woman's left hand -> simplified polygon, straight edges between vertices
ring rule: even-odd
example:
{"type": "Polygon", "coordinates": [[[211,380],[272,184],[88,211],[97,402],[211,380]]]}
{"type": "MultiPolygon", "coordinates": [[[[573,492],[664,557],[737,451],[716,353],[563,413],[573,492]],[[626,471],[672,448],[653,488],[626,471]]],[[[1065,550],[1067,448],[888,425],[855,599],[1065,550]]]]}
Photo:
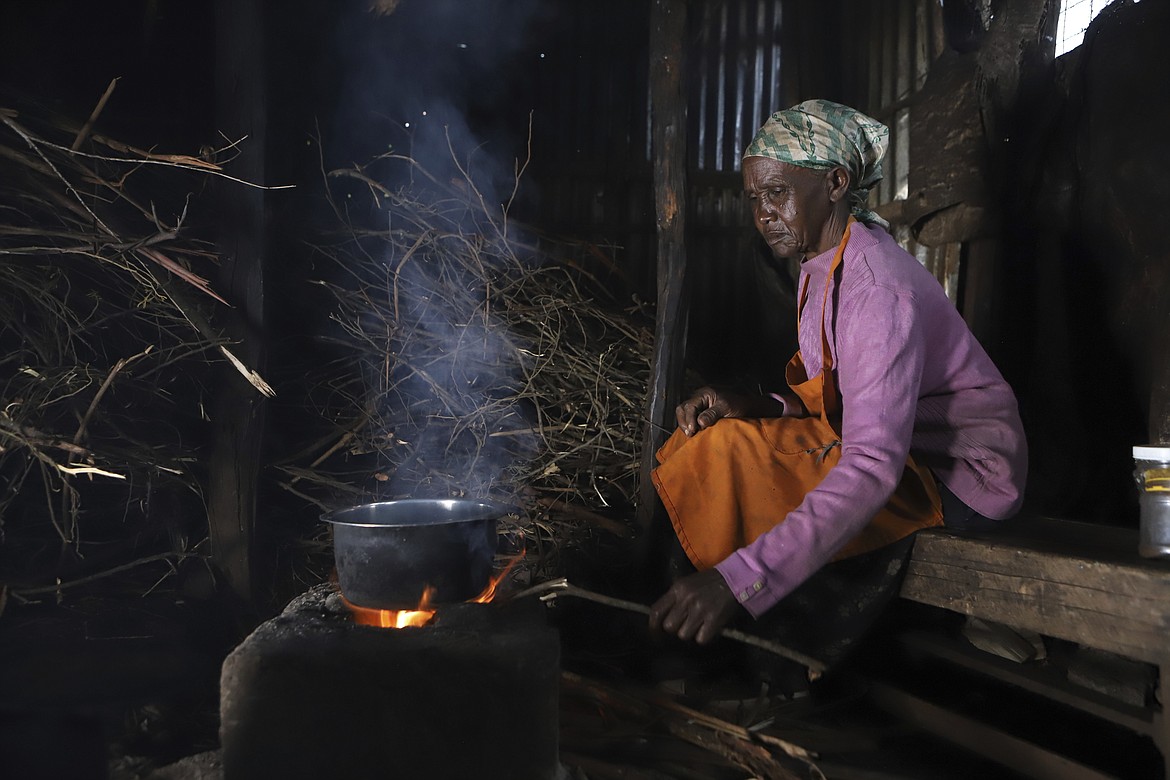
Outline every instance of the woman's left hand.
{"type": "Polygon", "coordinates": [[[685,640],[693,640],[700,644],[706,644],[716,637],[741,609],[732,592],[720,573],[715,568],[687,576],[677,581],[651,608],[649,620],[651,629],[664,631],[685,640]]]}

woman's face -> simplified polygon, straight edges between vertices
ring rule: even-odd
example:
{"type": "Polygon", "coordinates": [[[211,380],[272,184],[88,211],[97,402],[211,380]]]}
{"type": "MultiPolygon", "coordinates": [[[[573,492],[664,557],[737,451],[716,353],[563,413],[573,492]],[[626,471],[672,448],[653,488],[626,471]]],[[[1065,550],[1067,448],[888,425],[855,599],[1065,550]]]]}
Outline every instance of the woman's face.
{"type": "Polygon", "coordinates": [[[837,168],[827,171],[802,167],[764,157],[747,157],[742,164],[745,194],[753,213],[755,226],[778,258],[810,257],[832,248],[836,242],[829,242],[829,222],[836,200],[829,194],[834,191],[833,175],[845,169],[837,168]]]}

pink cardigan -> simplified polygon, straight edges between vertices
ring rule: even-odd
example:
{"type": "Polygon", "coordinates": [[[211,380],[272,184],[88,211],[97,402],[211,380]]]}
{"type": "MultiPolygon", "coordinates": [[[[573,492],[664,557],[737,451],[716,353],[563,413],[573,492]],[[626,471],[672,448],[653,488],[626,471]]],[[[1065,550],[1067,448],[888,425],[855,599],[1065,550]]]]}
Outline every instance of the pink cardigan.
{"type": "MultiPolygon", "coordinates": [[[[811,377],[822,371],[820,316],[826,316],[827,334],[842,402],[842,456],[830,473],[782,523],[716,566],[746,610],[758,617],[825,564],[888,501],[896,486],[909,453],[930,469],[962,502],[991,519],[1005,519],[1020,509],[1027,468],[1027,448],[1014,394],[933,276],[878,226],[854,224],[839,276],[834,280],[825,313],[820,311],[832,250],[802,262],[800,285],[808,279],[808,303],[797,334],[803,359],[811,377]]],[[[783,399],[786,415],[800,413],[788,397],[783,399]]]]}

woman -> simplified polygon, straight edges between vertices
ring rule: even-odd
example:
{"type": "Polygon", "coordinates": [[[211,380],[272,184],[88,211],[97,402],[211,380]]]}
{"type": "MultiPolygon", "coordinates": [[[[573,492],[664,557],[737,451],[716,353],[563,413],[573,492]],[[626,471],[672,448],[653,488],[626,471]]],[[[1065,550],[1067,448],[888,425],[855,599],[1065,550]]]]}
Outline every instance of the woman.
{"type": "MultiPolygon", "coordinates": [[[[660,464],[652,476],[679,539],[698,572],[677,580],[651,610],[650,626],[706,644],[743,611],[758,619],[784,613],[784,605],[804,600],[804,623],[843,623],[844,634],[857,634],[891,594],[914,531],[934,525],[976,525],[1011,517],[1021,505],[1027,462],[1026,444],[1013,393],[932,275],[892,240],[880,218],[865,209],[867,189],[879,179],[889,130],[860,112],[829,101],[812,100],[772,115],[743,153],[742,172],[755,226],[778,258],[800,258],[798,326],[799,350],[787,367],[787,392],[752,398],[704,388],[677,408],[678,429],[658,454],[660,464]],[[865,603],[858,611],[817,602],[818,597],[865,603]],[[850,594],[851,583],[878,594],[850,594]]],[[[833,656],[833,647],[808,648],[812,655],[833,656]]],[[[814,626],[803,625],[800,634],[815,634],[814,626]]]]}

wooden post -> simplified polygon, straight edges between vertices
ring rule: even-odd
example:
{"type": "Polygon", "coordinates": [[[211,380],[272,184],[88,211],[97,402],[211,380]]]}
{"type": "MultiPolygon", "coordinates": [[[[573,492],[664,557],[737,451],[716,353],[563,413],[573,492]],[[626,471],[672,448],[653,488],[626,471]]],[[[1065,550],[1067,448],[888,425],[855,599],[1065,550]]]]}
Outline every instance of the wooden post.
{"type": "Polygon", "coordinates": [[[648,395],[643,445],[638,521],[644,539],[653,522],[657,502],[649,474],[655,464],[654,455],[673,428],[673,411],[680,399],[687,338],[687,302],[685,236],[687,142],[686,131],[686,65],[684,44],[687,27],[687,0],[652,0],[650,26],[650,83],[651,91],[653,168],[657,232],[657,311],[655,347],[648,395]]]}
{"type": "MultiPolygon", "coordinates": [[[[252,599],[253,575],[251,564],[264,415],[263,398],[238,372],[225,364],[220,371],[212,413],[214,437],[209,463],[208,510],[213,561],[237,597],[248,605],[252,599]]],[[[265,183],[266,92],[263,0],[219,0],[216,4],[216,126],[230,139],[246,138],[233,165],[233,174],[254,183],[265,183]]],[[[235,307],[223,329],[235,342],[232,351],[250,369],[264,373],[263,319],[264,315],[263,270],[267,242],[263,190],[225,183],[219,190],[218,244],[222,258],[217,290],[235,307]]]]}
{"type": "MultiPolygon", "coordinates": [[[[1017,154],[1011,142],[1021,105],[1033,97],[1029,88],[1029,68],[1047,68],[1048,59],[1039,64],[1028,54],[1044,41],[1055,37],[1059,3],[1055,0],[1022,0],[1004,5],[994,17],[976,55],[977,70],[975,80],[978,101],[977,120],[985,133],[990,155],[987,176],[991,183],[987,195],[991,203],[1004,203],[1019,184],[1015,176],[1017,154]]],[[[996,361],[1002,363],[1005,357],[999,324],[1004,318],[1003,264],[1002,230],[996,227],[999,237],[972,241],[966,251],[966,296],[970,309],[965,303],[964,314],[972,330],[996,361]]],[[[996,214],[997,222],[1010,215],[996,214]]]]}

